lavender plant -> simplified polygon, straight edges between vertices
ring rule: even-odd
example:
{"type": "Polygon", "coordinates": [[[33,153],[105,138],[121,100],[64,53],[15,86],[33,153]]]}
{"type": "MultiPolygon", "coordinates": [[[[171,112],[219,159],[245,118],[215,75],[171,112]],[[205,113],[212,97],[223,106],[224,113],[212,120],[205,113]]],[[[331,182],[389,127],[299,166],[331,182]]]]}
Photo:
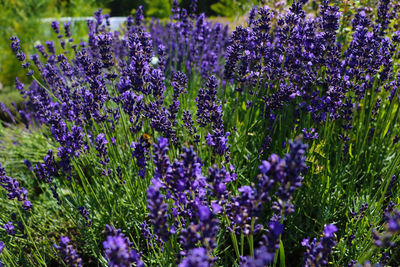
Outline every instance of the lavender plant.
{"type": "Polygon", "coordinates": [[[37,46],[38,54],[26,55],[17,37],[11,37],[11,48],[32,80],[27,86],[16,80],[16,88],[26,100],[31,120],[16,140],[11,136],[16,127],[6,123],[0,127],[3,140],[0,148],[2,198],[1,203],[0,260],[7,266],[32,266],[65,264],[71,266],[101,265],[110,266],[351,266],[367,262],[398,266],[399,218],[398,214],[399,136],[399,35],[396,31],[395,6],[386,1],[380,1],[375,13],[362,7],[350,14],[351,23],[345,24],[341,8],[328,1],[321,1],[318,16],[307,15],[307,1],[293,1],[287,10],[280,11],[264,6],[252,8],[246,24],[231,32],[222,24],[214,24],[202,14],[196,15],[194,4],[190,13],[174,0],[171,19],[166,23],[157,22],[145,23],[142,7],[117,31],[110,31],[108,17],[99,9],[89,21],[87,38],[77,41],[68,23],[62,25],[55,21],[51,25],[58,42],[45,42],[46,46],[37,46]]]}

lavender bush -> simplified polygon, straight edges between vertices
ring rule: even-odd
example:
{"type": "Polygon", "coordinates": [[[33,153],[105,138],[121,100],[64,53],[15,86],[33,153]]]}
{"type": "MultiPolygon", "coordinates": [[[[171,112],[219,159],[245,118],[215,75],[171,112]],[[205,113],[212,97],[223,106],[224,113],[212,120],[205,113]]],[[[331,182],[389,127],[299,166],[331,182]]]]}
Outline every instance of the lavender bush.
{"type": "Polygon", "coordinates": [[[189,12],[173,1],[171,18],[167,22],[153,21],[146,23],[141,7],[118,32],[110,30],[107,16],[99,9],[88,23],[88,38],[79,41],[74,39],[69,25],[53,22],[51,26],[58,41],[37,47],[38,54],[25,55],[16,36],[11,37],[11,48],[33,82],[24,85],[16,79],[16,87],[26,100],[25,130],[9,124],[0,127],[2,139],[0,159],[4,162],[0,171],[2,191],[1,207],[0,260],[5,266],[39,266],[43,265],[92,266],[351,266],[366,264],[399,265],[399,187],[397,183],[399,172],[399,51],[400,36],[396,11],[398,6],[382,0],[375,10],[360,7],[343,17],[343,8],[327,1],[320,2],[317,16],[307,15],[307,1],[295,1],[282,12],[266,6],[253,7],[245,24],[231,31],[228,27],[196,14],[195,0],[189,12]]]}

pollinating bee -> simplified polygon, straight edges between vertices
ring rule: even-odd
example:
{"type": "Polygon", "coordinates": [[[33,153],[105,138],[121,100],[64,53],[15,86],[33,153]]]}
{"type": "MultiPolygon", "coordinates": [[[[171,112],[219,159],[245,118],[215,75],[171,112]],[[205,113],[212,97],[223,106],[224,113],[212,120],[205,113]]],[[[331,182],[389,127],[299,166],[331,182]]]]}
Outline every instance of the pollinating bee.
{"type": "Polygon", "coordinates": [[[141,135],[140,140],[142,144],[147,148],[145,149],[149,149],[153,143],[153,142],[150,135],[146,133],[145,133],[141,135]]]}

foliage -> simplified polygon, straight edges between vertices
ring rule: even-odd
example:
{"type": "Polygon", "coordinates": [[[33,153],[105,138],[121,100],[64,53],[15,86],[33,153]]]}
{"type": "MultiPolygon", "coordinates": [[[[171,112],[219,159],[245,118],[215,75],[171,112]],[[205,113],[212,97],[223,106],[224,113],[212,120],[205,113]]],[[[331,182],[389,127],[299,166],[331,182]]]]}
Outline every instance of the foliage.
{"type": "Polygon", "coordinates": [[[146,0],[146,6],[147,8],[146,13],[147,17],[162,18],[167,18],[170,16],[171,12],[171,1],[167,0],[153,0],[155,1],[150,0],[146,0]]]}
{"type": "Polygon", "coordinates": [[[11,47],[31,79],[30,83],[17,83],[17,88],[24,97],[34,119],[27,122],[25,128],[5,123],[0,132],[2,139],[0,179],[1,208],[0,259],[7,266],[81,265],[122,266],[341,266],[363,264],[399,265],[400,218],[399,153],[399,63],[400,33],[395,31],[397,16],[395,7],[382,0],[372,13],[361,9],[346,13],[350,18],[342,18],[342,8],[323,0],[316,17],[308,16],[303,1],[293,2],[287,10],[272,10],[266,7],[252,8],[245,25],[230,33],[223,25],[210,22],[204,15],[197,15],[193,7],[188,13],[174,1],[170,19],[164,23],[144,24],[143,8],[138,7],[135,17],[128,17],[123,29],[112,33],[107,25],[107,17],[98,10],[88,25],[88,35],[84,42],[77,42],[55,21],[51,26],[58,36],[55,49],[50,45],[30,61],[18,37],[13,37],[11,47]]]}
{"type": "Polygon", "coordinates": [[[235,16],[242,15],[248,11],[255,3],[256,5],[258,1],[235,0],[222,0],[211,5],[211,9],[218,14],[218,15],[227,17],[234,18],[235,16]]]}

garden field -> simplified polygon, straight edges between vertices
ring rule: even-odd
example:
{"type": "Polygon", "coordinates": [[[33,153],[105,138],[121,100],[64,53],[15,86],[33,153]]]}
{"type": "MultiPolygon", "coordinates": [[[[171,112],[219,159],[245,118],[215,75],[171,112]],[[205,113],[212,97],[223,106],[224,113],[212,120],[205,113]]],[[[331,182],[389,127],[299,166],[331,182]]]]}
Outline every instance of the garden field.
{"type": "MultiPolygon", "coordinates": [[[[13,91],[0,92],[0,228],[0,266],[173,266],[186,267],[231,266],[255,267],[274,266],[400,266],[400,71],[400,1],[359,1],[263,1],[251,8],[245,18],[226,24],[229,19],[210,19],[203,13],[202,0],[183,4],[175,0],[168,4],[170,18],[155,19],[144,16],[162,11],[139,6],[118,30],[110,30],[110,16],[101,9],[97,10],[84,29],[69,22],[52,21],[46,38],[27,44],[15,34],[9,37],[8,49],[21,69],[16,72],[4,66],[4,78],[16,74],[13,91]]],[[[221,12],[236,0],[214,4],[214,10],[221,12]]]]}

